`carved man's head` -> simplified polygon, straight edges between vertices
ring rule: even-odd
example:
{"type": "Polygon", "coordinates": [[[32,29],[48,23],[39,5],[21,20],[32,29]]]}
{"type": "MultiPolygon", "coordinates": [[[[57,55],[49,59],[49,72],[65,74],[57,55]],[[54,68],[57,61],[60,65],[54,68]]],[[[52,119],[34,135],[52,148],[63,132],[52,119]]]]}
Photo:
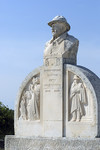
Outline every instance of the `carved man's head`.
{"type": "Polygon", "coordinates": [[[65,32],[69,31],[70,29],[70,25],[68,24],[66,19],[62,16],[56,16],[52,21],[47,24],[51,27],[52,27],[52,32],[53,38],[56,38],[65,32]]]}

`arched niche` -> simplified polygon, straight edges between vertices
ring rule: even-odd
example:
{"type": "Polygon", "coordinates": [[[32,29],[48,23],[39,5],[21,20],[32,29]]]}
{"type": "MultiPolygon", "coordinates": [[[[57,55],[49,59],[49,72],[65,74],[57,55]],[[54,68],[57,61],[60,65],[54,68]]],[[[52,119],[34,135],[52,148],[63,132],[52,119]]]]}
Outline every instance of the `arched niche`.
{"type": "MultiPolygon", "coordinates": [[[[93,137],[100,136],[100,79],[92,72],[86,68],[80,66],[76,66],[67,64],[67,65],[64,66],[64,136],[69,137],[93,137]],[[75,87],[74,90],[72,89],[73,84],[75,76],[79,79],[78,80],[79,85],[82,85],[83,90],[84,88],[85,95],[85,99],[84,97],[85,103],[79,102],[78,97],[76,101],[75,96],[77,97],[76,92],[77,90],[79,93],[80,91],[78,91],[78,85],[75,91],[75,87]],[[79,113],[78,112],[80,111],[80,119],[78,119],[79,117],[77,117],[79,113]],[[75,105],[78,105],[77,108],[74,108],[75,105]],[[75,118],[75,114],[76,115],[76,119],[72,119],[75,118]],[[74,101],[75,103],[71,102],[74,101]],[[78,104],[75,104],[76,103],[78,104]]],[[[80,88],[79,88],[79,90],[82,89],[80,88]]]]}
{"type": "Polygon", "coordinates": [[[39,67],[31,72],[25,79],[22,83],[19,89],[16,100],[15,108],[14,121],[15,135],[22,136],[38,136],[42,135],[42,94],[41,90],[42,76],[42,67],[39,67]],[[36,101],[34,104],[34,99],[36,99],[37,94],[35,95],[33,91],[32,91],[34,87],[34,91],[37,88],[39,96],[39,103],[37,106],[36,101]],[[38,117],[34,115],[33,108],[34,106],[35,108],[38,113],[38,117]],[[34,105],[35,103],[35,107],[34,105]],[[34,80],[36,81],[33,81],[34,80]]]}

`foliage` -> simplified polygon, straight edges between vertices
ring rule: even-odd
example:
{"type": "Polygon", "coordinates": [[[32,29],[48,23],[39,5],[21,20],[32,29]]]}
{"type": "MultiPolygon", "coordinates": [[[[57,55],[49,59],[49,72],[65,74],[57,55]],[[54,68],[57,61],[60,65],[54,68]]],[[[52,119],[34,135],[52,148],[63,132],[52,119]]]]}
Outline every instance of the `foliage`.
{"type": "Polygon", "coordinates": [[[4,105],[3,106],[2,102],[0,102],[0,139],[4,139],[5,135],[10,135],[14,134],[14,110],[10,109],[4,105]]]}

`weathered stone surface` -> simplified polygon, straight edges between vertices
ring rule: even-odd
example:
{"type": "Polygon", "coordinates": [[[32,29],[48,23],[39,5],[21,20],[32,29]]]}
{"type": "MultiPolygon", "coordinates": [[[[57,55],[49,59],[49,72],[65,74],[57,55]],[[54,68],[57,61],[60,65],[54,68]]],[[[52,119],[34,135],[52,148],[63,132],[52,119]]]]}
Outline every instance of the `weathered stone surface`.
{"type": "Polygon", "coordinates": [[[15,125],[15,136],[6,136],[5,141],[5,150],[86,150],[100,150],[100,138],[95,138],[100,136],[100,79],[92,72],[86,68],[77,65],[77,54],[79,42],[77,39],[67,33],[70,29],[70,26],[67,21],[63,16],[56,16],[52,21],[48,23],[52,28],[52,33],[53,37],[46,45],[44,52],[44,62],[43,66],[35,70],[29,74],[23,82],[19,90],[16,102],[15,111],[14,121],[15,125]]]}
{"type": "Polygon", "coordinates": [[[63,109],[62,106],[62,99],[63,95],[62,90],[62,82],[63,78],[62,73],[62,64],[58,66],[51,66],[45,67],[44,65],[43,71],[44,69],[43,76],[43,116],[44,132],[44,137],[62,137],[62,119],[63,121],[62,114],[63,109]]]}
{"type": "Polygon", "coordinates": [[[77,39],[69,35],[68,36],[67,30],[68,32],[67,27],[69,27],[69,26],[65,18],[61,16],[57,16],[49,24],[52,28],[53,39],[46,44],[46,47],[44,53],[44,57],[43,76],[43,117],[44,133],[44,137],[62,137],[63,135],[63,64],[65,63],[76,64],[76,60],[78,48],[78,43],[79,43],[77,39]]]}
{"type": "Polygon", "coordinates": [[[59,60],[59,57],[64,58],[63,61],[64,63],[73,64],[77,64],[77,54],[79,42],[76,38],[72,36],[65,32],[65,33],[62,34],[57,38],[51,42],[50,40],[46,45],[44,53],[44,65],[49,65],[47,66],[51,65],[52,67],[52,63],[54,65],[56,65],[57,61],[57,57],[59,60]],[[51,58],[52,56],[52,60],[51,58]]]}
{"type": "MultiPolygon", "coordinates": [[[[67,137],[94,137],[99,136],[100,138],[100,106],[99,108],[100,102],[100,79],[92,72],[86,68],[80,66],[76,66],[68,64],[64,67],[65,74],[64,83],[64,124],[65,130],[64,135],[67,137]],[[71,89],[72,87],[73,81],[73,77],[74,79],[76,74],[77,76],[79,81],[73,86],[75,88],[75,85],[77,85],[77,89],[75,90],[76,89],[71,89]],[[80,113],[80,118],[75,118],[77,119],[73,120],[73,116],[72,112],[76,111],[74,112],[76,113],[80,113]],[[78,90],[78,86],[81,85],[83,88],[85,94],[83,96],[83,93],[81,88],[80,86],[78,90]],[[72,94],[73,99],[71,101],[71,92],[72,94]],[[74,106],[72,106],[72,105],[74,101],[74,106]],[[71,90],[75,91],[73,92],[73,94],[71,90]],[[80,95],[80,91],[81,89],[81,93],[80,95]],[[77,92],[78,94],[78,95],[76,94],[77,92]],[[72,110],[73,108],[73,111],[72,110]]],[[[77,115],[76,117],[78,117],[77,115]]]]}
{"type": "Polygon", "coordinates": [[[5,141],[5,150],[100,150],[100,139],[96,138],[84,138],[86,139],[78,138],[39,138],[41,137],[37,138],[33,138],[35,137],[28,138],[22,137],[22,138],[14,136],[6,136],[5,141]]]}
{"type": "Polygon", "coordinates": [[[77,54],[79,42],[76,38],[72,36],[67,33],[70,29],[70,26],[67,21],[63,16],[56,16],[52,21],[48,23],[52,29],[52,35],[53,35],[52,39],[48,42],[47,41],[44,53],[44,65],[47,64],[51,64],[55,65],[57,61],[56,62],[57,57],[59,60],[59,57],[63,58],[63,61],[64,63],[75,64],[77,63],[77,54]],[[50,58],[52,57],[53,59],[50,58]],[[47,62],[49,63],[46,63],[47,62]]]}
{"type": "Polygon", "coordinates": [[[41,90],[42,82],[41,84],[42,76],[42,67],[39,67],[31,72],[25,79],[21,85],[21,86],[18,93],[16,101],[15,110],[14,120],[15,134],[21,136],[42,136],[43,132],[43,127],[42,127],[43,122],[42,113],[43,111],[42,106],[42,88],[41,90]]]}

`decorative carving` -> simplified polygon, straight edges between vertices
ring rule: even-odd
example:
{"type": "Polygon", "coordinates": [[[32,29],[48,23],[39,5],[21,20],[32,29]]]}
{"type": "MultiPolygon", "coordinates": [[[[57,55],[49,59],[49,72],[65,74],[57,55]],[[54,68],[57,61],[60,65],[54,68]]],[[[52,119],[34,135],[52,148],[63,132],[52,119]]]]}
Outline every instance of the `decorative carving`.
{"type": "Polygon", "coordinates": [[[49,62],[48,58],[46,59],[45,60],[45,65],[48,66],[49,66],[49,62]]]}
{"type": "Polygon", "coordinates": [[[67,21],[63,16],[56,16],[53,20],[48,23],[48,25],[52,27],[52,33],[53,37],[51,41],[49,42],[52,43],[52,41],[55,46],[56,44],[56,42],[54,40],[58,38],[61,34],[65,33],[65,32],[70,30],[70,26],[67,21]]]}
{"type": "Polygon", "coordinates": [[[72,115],[72,120],[70,121],[80,121],[82,116],[85,115],[84,112],[84,104],[86,104],[86,95],[84,85],[79,81],[79,77],[75,75],[74,74],[73,82],[71,86],[70,93],[70,98],[71,108],[70,112],[72,115]]]}
{"type": "Polygon", "coordinates": [[[25,102],[25,98],[23,94],[20,104],[20,119],[26,120],[26,113],[25,102]]]}
{"type": "MultiPolygon", "coordinates": [[[[53,36],[51,40],[50,41],[46,43],[46,45],[44,53],[44,59],[48,58],[49,56],[51,60],[51,56],[52,57],[63,56],[64,59],[66,59],[66,63],[75,64],[76,64],[76,60],[78,48],[79,42],[77,39],[67,33],[70,30],[70,26],[67,21],[63,16],[56,16],[52,21],[47,24],[52,28],[52,36],[53,36]]],[[[52,65],[55,65],[53,62],[52,65]]]]}
{"type": "Polygon", "coordinates": [[[39,113],[40,115],[40,78],[38,77],[33,77],[32,81],[31,82],[28,87],[28,90],[24,90],[22,96],[20,103],[20,109],[19,107],[20,115],[19,119],[32,121],[33,120],[39,120],[40,116],[39,113]]]}
{"type": "Polygon", "coordinates": [[[34,97],[34,102],[33,109],[34,111],[33,110],[34,114],[34,118],[35,120],[39,119],[40,116],[39,115],[40,111],[39,113],[40,101],[40,78],[38,77],[34,78],[36,79],[32,79],[34,80],[33,83],[34,87],[33,85],[34,97]]]}
{"type": "Polygon", "coordinates": [[[60,58],[56,58],[56,65],[59,66],[60,64],[60,58]]]}
{"type": "Polygon", "coordinates": [[[29,91],[26,91],[25,95],[26,94],[27,108],[27,119],[30,120],[34,120],[33,117],[33,110],[32,105],[34,98],[34,94],[32,88],[33,84],[30,84],[29,87],[29,91]]]}

